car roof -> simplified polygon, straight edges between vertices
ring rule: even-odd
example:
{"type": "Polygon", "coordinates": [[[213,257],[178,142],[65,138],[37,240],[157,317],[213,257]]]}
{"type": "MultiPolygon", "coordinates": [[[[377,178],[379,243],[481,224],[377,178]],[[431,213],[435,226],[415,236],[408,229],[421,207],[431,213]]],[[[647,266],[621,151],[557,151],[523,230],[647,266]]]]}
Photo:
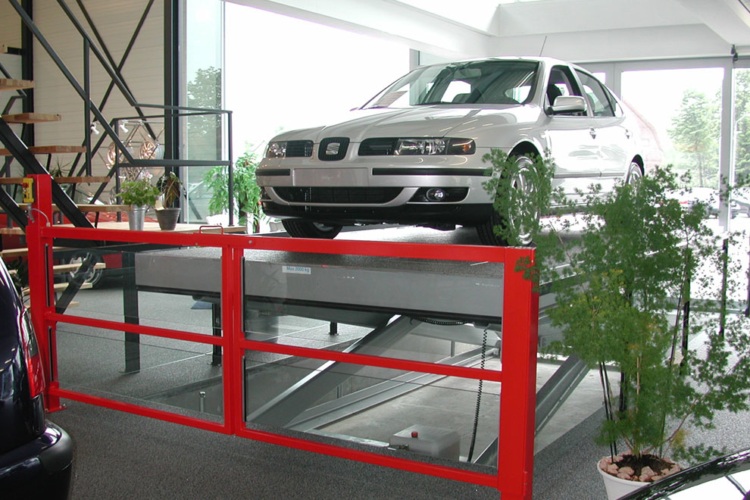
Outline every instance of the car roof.
{"type": "Polygon", "coordinates": [[[572,66],[579,68],[575,64],[555,58],[543,56],[498,56],[494,57],[474,58],[462,60],[450,61],[446,61],[439,63],[429,64],[420,66],[420,67],[441,66],[448,64],[464,63],[488,61],[520,61],[541,62],[547,65],[553,65],[560,64],[572,66]]]}

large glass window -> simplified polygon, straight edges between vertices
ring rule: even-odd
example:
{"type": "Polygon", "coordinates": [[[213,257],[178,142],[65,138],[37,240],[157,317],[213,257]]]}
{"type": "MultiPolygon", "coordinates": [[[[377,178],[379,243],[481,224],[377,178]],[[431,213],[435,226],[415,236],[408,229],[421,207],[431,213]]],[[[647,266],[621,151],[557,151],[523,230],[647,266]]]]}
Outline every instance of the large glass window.
{"type": "Polygon", "coordinates": [[[638,118],[641,131],[641,142],[645,157],[647,169],[657,165],[663,166],[672,164],[678,172],[690,172],[693,186],[719,187],[719,148],[721,93],[724,70],[720,68],[697,68],[691,69],[624,71],[622,75],[622,96],[625,103],[638,118]]]}
{"type": "MultiPolygon", "coordinates": [[[[222,93],[223,61],[223,24],[224,2],[220,0],[185,0],[184,17],[183,53],[184,85],[181,94],[181,103],[190,107],[218,109],[223,108],[222,93]]],[[[183,157],[189,160],[214,160],[223,158],[223,125],[220,115],[193,115],[181,121],[183,140],[183,157]]],[[[187,201],[186,208],[183,212],[186,222],[204,222],[209,214],[208,207],[211,194],[203,182],[203,177],[210,167],[189,167],[182,170],[183,183],[187,186],[187,201]]]]}
{"type": "Polygon", "coordinates": [[[737,179],[741,179],[750,177],[750,69],[743,68],[735,70],[735,142],[735,170],[737,179]]]}
{"type": "Polygon", "coordinates": [[[226,106],[234,112],[233,143],[236,157],[247,151],[261,155],[266,142],[281,131],[330,124],[346,116],[349,110],[362,105],[379,91],[409,71],[409,50],[407,46],[244,6],[228,3],[226,7],[226,106]]]}

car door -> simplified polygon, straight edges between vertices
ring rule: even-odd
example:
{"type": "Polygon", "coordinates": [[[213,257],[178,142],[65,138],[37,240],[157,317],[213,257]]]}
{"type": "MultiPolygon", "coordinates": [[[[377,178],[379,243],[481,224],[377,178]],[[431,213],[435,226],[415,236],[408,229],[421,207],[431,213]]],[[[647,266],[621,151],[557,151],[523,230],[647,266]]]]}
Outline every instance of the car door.
{"type": "MultiPolygon", "coordinates": [[[[599,165],[600,152],[598,151],[595,135],[591,133],[591,118],[583,114],[553,114],[549,111],[545,126],[548,145],[556,165],[553,188],[561,187],[568,198],[574,199],[578,197],[577,191],[587,191],[591,184],[598,182],[601,172],[599,165]]],[[[545,110],[549,108],[557,96],[584,96],[570,68],[563,65],[556,65],[550,71],[547,86],[545,110]]]]}
{"type": "Polygon", "coordinates": [[[616,181],[623,178],[627,173],[631,158],[628,157],[627,145],[633,132],[626,129],[624,125],[625,118],[622,112],[617,107],[617,102],[608,90],[593,76],[576,68],[576,74],[580,81],[583,92],[589,103],[591,113],[592,131],[600,157],[598,164],[601,176],[600,183],[605,192],[612,190],[616,181]]]}

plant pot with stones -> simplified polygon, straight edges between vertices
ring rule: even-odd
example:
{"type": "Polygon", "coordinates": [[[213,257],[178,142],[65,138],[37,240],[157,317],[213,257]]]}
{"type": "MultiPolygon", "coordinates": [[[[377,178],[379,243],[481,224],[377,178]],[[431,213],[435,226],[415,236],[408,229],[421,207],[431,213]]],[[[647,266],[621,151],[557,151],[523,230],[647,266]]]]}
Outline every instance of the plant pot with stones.
{"type": "Polygon", "coordinates": [[[674,473],[681,471],[682,467],[670,460],[664,459],[651,455],[647,455],[640,460],[629,454],[623,454],[615,457],[608,456],[603,458],[598,462],[597,467],[605,486],[609,500],[614,500],[674,473]],[[644,461],[650,465],[641,465],[644,461]]]}

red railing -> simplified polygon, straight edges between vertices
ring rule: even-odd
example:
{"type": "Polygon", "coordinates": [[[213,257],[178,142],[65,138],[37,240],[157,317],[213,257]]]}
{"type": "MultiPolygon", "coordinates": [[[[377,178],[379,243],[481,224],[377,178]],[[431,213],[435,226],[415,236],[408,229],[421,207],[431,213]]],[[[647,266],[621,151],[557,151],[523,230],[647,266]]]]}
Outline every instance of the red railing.
{"type": "Polygon", "coordinates": [[[339,457],[496,488],[506,500],[531,500],[532,488],[538,301],[530,282],[515,270],[516,261],[524,257],[533,259],[534,253],[530,249],[400,243],[316,240],[209,234],[184,234],[72,228],[48,225],[53,216],[49,176],[31,176],[35,179],[32,218],[27,229],[32,318],[46,366],[45,374],[49,382],[46,397],[47,408],[53,411],[60,408],[60,397],[212,431],[339,457]],[[311,253],[503,263],[505,267],[502,320],[502,371],[441,365],[432,363],[275,344],[246,340],[243,327],[242,258],[245,249],[311,253]],[[242,362],[244,349],[406,371],[501,382],[500,415],[497,474],[486,474],[361,451],[247,428],[243,413],[243,383],[242,362]],[[222,249],[221,270],[222,337],[216,337],[167,329],[65,315],[55,312],[51,274],[53,238],[197,247],[216,247],[222,249]],[[224,421],[218,423],[77,392],[60,387],[57,376],[56,327],[59,322],[221,346],[224,360],[222,366],[224,421]]]}

